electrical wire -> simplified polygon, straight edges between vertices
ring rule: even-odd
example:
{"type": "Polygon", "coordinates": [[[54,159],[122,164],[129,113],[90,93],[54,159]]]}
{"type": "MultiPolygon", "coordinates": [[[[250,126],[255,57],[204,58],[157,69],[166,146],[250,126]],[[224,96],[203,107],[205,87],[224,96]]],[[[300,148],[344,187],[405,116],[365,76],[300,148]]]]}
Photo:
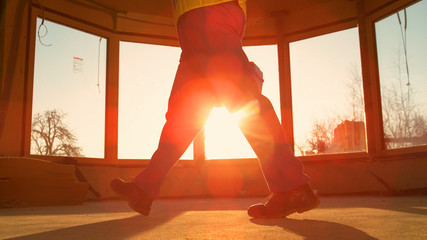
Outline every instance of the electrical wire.
{"type": "Polygon", "coordinates": [[[402,41],[404,53],[405,64],[407,77],[407,82],[406,84],[409,88],[410,84],[410,79],[409,68],[407,52],[407,21],[407,16],[406,7],[403,11],[404,17],[404,24],[402,27],[402,23],[399,12],[396,13],[400,28],[402,41]]]}
{"type": "Polygon", "coordinates": [[[99,38],[98,49],[98,65],[97,80],[97,85],[99,93],[101,93],[100,84],[100,55],[101,45],[102,37],[99,38]]]}
{"type": "Polygon", "coordinates": [[[45,13],[44,6],[37,0],[34,1],[41,7],[42,13],[42,21],[38,28],[37,34],[39,42],[44,46],[48,46],[46,47],[52,46],[52,44],[47,44],[42,41],[42,38],[46,37],[48,33],[48,29],[46,25],[44,24],[45,20],[45,13]],[[42,27],[44,27],[45,32],[42,36],[41,31],[42,27]]]}

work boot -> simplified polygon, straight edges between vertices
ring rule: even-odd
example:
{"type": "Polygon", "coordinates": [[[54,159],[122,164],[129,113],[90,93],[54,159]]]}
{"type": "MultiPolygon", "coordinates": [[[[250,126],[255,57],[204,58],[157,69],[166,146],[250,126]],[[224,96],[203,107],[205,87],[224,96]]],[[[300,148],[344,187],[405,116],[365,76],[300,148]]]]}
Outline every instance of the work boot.
{"type": "Polygon", "coordinates": [[[140,188],[133,183],[135,182],[126,182],[119,178],[111,180],[110,185],[114,192],[121,198],[127,201],[129,206],[135,211],[148,217],[150,210],[153,199],[149,196],[140,188]]]}
{"type": "Polygon", "coordinates": [[[317,207],[320,203],[319,199],[313,191],[309,183],[293,190],[287,192],[279,193],[271,193],[267,199],[266,203],[261,203],[252,205],[248,210],[248,214],[250,217],[257,218],[269,219],[274,218],[283,218],[291,214],[296,212],[300,213],[305,212],[317,207]]]}

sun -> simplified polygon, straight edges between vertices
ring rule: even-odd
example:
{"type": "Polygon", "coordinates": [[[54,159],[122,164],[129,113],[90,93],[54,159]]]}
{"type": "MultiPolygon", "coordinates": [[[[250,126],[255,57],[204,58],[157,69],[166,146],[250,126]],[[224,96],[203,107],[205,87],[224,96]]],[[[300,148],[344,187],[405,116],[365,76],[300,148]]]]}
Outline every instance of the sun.
{"type": "Polygon", "coordinates": [[[240,130],[237,123],[238,117],[229,113],[224,107],[217,107],[213,109],[205,126],[205,142],[206,158],[210,159],[251,158],[255,158],[256,156],[249,144],[240,130]]]}

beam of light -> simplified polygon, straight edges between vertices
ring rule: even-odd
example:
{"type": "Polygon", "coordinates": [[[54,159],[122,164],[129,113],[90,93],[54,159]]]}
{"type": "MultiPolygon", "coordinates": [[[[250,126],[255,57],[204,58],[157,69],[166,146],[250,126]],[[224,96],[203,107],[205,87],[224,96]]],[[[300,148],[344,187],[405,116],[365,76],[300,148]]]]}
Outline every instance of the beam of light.
{"type": "Polygon", "coordinates": [[[254,115],[259,114],[260,110],[260,105],[258,100],[253,100],[249,102],[237,111],[232,114],[231,115],[232,119],[237,123],[246,118],[254,115]]]}

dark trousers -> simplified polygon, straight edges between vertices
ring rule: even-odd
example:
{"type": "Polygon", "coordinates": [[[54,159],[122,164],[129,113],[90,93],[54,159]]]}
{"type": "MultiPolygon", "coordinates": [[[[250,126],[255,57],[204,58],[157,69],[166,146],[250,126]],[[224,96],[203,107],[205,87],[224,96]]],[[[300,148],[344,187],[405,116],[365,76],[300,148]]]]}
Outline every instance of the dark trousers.
{"type": "Polygon", "coordinates": [[[179,159],[203,127],[213,107],[219,104],[224,106],[231,112],[236,112],[244,116],[239,122],[239,126],[258,158],[270,191],[275,192],[285,192],[305,184],[309,179],[303,172],[303,167],[300,161],[296,158],[287,142],[284,132],[270,101],[259,92],[257,84],[251,73],[251,66],[242,48],[241,42],[245,27],[245,17],[241,8],[234,2],[229,2],[189,11],[180,17],[177,24],[179,39],[182,51],[180,61],[170,96],[166,118],[166,122],[163,128],[157,150],[153,155],[148,167],[136,176],[134,180],[145,192],[154,198],[158,197],[160,186],[165,176],[179,159]]]}

